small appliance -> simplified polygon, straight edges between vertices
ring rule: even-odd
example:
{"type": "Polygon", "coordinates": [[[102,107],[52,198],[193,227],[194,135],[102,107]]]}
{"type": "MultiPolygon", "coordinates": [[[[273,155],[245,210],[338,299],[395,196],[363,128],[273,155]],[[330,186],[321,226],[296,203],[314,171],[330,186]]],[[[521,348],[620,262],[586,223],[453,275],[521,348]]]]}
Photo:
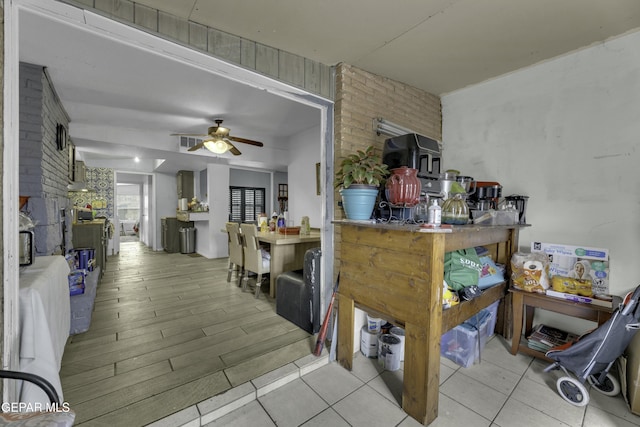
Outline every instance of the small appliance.
{"type": "Polygon", "coordinates": [[[383,163],[387,165],[390,170],[405,166],[409,168],[417,169],[417,176],[421,181],[422,193],[440,194],[440,189],[437,181],[440,174],[442,154],[441,146],[439,142],[430,138],[416,134],[408,134],[390,138],[386,140],[383,149],[383,163]]]}
{"type": "Polygon", "coordinates": [[[412,199],[413,203],[405,204],[409,207],[393,207],[386,188],[382,189],[381,199],[390,204],[386,207],[380,208],[378,213],[380,217],[393,217],[401,219],[413,219],[414,215],[413,211],[420,199],[421,195],[433,195],[437,197],[440,193],[439,179],[441,164],[441,146],[439,142],[430,138],[415,133],[411,133],[386,139],[383,148],[383,163],[387,165],[390,171],[402,168],[409,168],[417,171],[416,175],[420,184],[420,193],[412,199]]]}
{"type": "Polygon", "coordinates": [[[28,266],[32,264],[34,260],[35,254],[34,236],[34,232],[29,230],[25,230],[23,231],[19,231],[19,266],[28,266]]]}
{"type": "Polygon", "coordinates": [[[475,192],[469,196],[468,201],[471,208],[475,210],[482,210],[497,209],[502,193],[502,187],[498,182],[476,181],[475,186],[475,192]]]}
{"type": "Polygon", "coordinates": [[[524,195],[512,195],[504,197],[507,202],[512,201],[518,211],[519,215],[519,224],[526,224],[526,210],[527,202],[529,197],[524,195]]]}

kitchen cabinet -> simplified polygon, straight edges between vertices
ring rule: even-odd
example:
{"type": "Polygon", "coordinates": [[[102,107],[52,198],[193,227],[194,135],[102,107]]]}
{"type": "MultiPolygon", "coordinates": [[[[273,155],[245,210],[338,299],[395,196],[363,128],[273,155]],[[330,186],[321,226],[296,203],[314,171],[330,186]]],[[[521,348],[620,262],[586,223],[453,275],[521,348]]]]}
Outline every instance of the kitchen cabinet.
{"type": "Polygon", "coordinates": [[[179,229],[185,227],[194,227],[193,221],[180,221],[175,217],[163,217],[161,220],[161,240],[163,249],[167,252],[172,253],[180,253],[180,242],[179,229]]]}
{"type": "Polygon", "coordinates": [[[72,243],[74,248],[91,248],[95,249],[95,254],[96,264],[100,269],[100,278],[104,274],[107,258],[107,249],[109,237],[108,235],[107,222],[105,219],[97,219],[90,221],[76,222],[72,227],[72,243]]]}
{"type": "Polygon", "coordinates": [[[444,272],[444,256],[447,251],[485,245],[496,262],[508,265],[512,254],[518,247],[519,226],[454,226],[451,232],[424,232],[416,225],[374,224],[340,221],[341,233],[340,266],[340,281],[337,299],[338,307],[338,326],[337,359],[347,370],[352,368],[354,348],[354,310],[356,306],[376,317],[382,318],[405,329],[405,358],[402,403],[404,411],[426,426],[438,417],[440,354],[441,335],[497,300],[503,301],[498,310],[497,332],[508,338],[510,334],[510,323],[504,319],[512,312],[509,308],[510,297],[505,298],[507,283],[502,283],[487,289],[478,297],[443,310],[442,291],[444,272]]]}
{"type": "Polygon", "coordinates": [[[185,198],[191,201],[194,196],[194,175],[193,171],[180,170],[177,174],[177,189],[178,199],[185,198]]]}

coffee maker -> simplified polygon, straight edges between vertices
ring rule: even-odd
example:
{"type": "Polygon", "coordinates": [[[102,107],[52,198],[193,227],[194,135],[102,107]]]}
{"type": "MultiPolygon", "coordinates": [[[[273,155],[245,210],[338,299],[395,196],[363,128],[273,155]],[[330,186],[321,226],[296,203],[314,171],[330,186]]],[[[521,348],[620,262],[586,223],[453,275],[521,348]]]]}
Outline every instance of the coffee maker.
{"type": "Polygon", "coordinates": [[[526,209],[527,203],[529,196],[521,195],[511,195],[505,197],[505,201],[512,203],[518,211],[519,215],[519,224],[526,224],[526,209]]]}
{"type": "Polygon", "coordinates": [[[468,197],[468,201],[469,207],[474,210],[484,211],[491,209],[497,209],[500,202],[500,198],[502,195],[502,187],[498,182],[480,181],[476,181],[476,189],[474,193],[468,197]]]}

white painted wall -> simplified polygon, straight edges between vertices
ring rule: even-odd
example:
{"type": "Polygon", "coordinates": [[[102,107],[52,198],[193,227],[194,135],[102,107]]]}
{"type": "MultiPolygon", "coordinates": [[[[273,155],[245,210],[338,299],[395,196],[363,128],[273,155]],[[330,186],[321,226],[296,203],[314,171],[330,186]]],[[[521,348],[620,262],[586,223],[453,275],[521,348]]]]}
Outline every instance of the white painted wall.
{"type": "Polygon", "coordinates": [[[290,141],[290,163],[288,167],[289,219],[293,221],[294,225],[300,225],[302,216],[309,216],[311,227],[321,228],[322,223],[322,196],[316,193],[316,164],[321,162],[321,147],[317,142],[320,138],[320,127],[318,126],[293,136],[290,141]]]}
{"type": "Polygon", "coordinates": [[[154,195],[155,201],[155,209],[151,208],[151,214],[155,216],[155,221],[153,226],[155,230],[155,237],[153,241],[153,249],[161,251],[163,250],[161,239],[161,217],[175,217],[177,205],[177,179],[175,175],[160,173],[155,173],[154,195]]]}
{"type": "MultiPolygon", "coordinates": [[[[209,192],[210,220],[207,235],[209,245],[207,253],[201,254],[209,258],[220,258],[228,256],[228,237],[226,233],[222,232],[228,219],[228,203],[230,179],[230,170],[229,166],[220,164],[208,164],[207,169],[208,190],[209,192]]],[[[196,243],[199,237],[196,235],[196,243]]]]}
{"type": "MultiPolygon", "coordinates": [[[[500,182],[503,186],[503,195],[522,194],[530,196],[526,218],[532,226],[520,232],[520,248],[528,250],[532,241],[539,241],[610,249],[611,293],[622,295],[640,284],[640,173],[637,165],[640,161],[640,56],[638,50],[640,36],[638,32],[481,84],[442,96],[444,159],[445,168],[455,168],[479,180],[500,182]]],[[[581,327],[576,326],[577,332],[585,332],[581,327]]]]}

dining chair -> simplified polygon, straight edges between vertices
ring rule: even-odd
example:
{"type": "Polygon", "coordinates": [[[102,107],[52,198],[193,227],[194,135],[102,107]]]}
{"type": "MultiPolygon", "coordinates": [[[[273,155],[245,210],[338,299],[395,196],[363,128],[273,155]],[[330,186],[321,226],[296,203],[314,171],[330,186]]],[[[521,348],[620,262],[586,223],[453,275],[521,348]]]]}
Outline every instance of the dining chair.
{"type": "Polygon", "coordinates": [[[227,282],[230,282],[232,274],[235,270],[236,274],[236,278],[238,286],[241,284],[241,279],[244,268],[243,237],[241,233],[239,224],[234,222],[226,222],[226,229],[229,239],[229,252],[228,269],[227,282]]]}
{"type": "Polygon", "coordinates": [[[270,270],[270,257],[268,252],[259,245],[257,228],[255,224],[250,224],[244,223],[240,225],[243,236],[244,260],[244,275],[242,284],[243,290],[247,290],[249,272],[253,272],[257,275],[255,297],[258,299],[264,273],[268,274],[270,270]]]}

